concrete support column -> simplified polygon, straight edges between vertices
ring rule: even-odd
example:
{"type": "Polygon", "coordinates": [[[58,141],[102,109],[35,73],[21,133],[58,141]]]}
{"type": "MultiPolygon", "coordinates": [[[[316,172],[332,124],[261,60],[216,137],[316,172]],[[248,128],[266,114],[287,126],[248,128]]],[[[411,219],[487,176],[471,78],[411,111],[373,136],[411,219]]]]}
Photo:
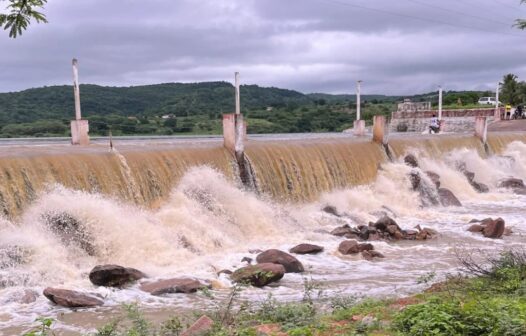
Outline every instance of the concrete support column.
{"type": "Polygon", "coordinates": [[[481,140],[483,144],[486,144],[487,136],[487,117],[483,116],[477,116],[475,119],[475,136],[481,140]]]}
{"type": "Polygon", "coordinates": [[[384,116],[374,116],[373,119],[373,141],[382,144],[387,144],[386,122],[386,117],[384,116]]]}
{"type": "Polygon", "coordinates": [[[442,119],[442,107],[443,95],[443,91],[441,86],[439,86],[439,93],[438,110],[438,120],[441,121],[442,119]]]}
{"type": "Polygon", "coordinates": [[[223,131],[224,145],[230,152],[238,154],[244,152],[244,145],[246,138],[246,124],[243,118],[242,114],[237,115],[235,113],[231,114],[223,114],[223,131]]]}
{"type": "Polygon", "coordinates": [[[496,98],[495,111],[494,120],[496,121],[500,121],[501,119],[501,115],[499,105],[499,100],[500,84],[502,83],[498,82],[497,84],[496,93],[496,98]]]}
{"type": "Polygon", "coordinates": [[[239,72],[235,72],[235,114],[238,115],[240,114],[240,89],[239,72]]]}
{"type": "Polygon", "coordinates": [[[365,135],[365,121],[363,120],[356,120],[354,121],[353,130],[353,134],[357,136],[361,136],[365,135]]]}
{"type": "Polygon", "coordinates": [[[72,59],[73,73],[73,78],[74,80],[73,85],[74,89],[75,111],[75,120],[72,120],[70,125],[71,129],[71,143],[74,145],[89,145],[89,124],[88,120],[82,120],[81,116],[80,93],[78,75],[78,63],[77,59],[72,59]]]}

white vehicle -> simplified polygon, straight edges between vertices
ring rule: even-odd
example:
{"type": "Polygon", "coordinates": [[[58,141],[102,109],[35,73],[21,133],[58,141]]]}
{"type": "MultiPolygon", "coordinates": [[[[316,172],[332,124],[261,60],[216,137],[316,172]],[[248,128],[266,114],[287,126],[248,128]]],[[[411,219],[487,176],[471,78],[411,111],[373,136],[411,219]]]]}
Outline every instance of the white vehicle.
{"type": "MultiPolygon", "coordinates": [[[[478,104],[483,105],[496,105],[496,99],[493,97],[482,97],[478,100],[478,104]]],[[[499,102],[499,106],[500,105],[503,103],[499,102]]]]}

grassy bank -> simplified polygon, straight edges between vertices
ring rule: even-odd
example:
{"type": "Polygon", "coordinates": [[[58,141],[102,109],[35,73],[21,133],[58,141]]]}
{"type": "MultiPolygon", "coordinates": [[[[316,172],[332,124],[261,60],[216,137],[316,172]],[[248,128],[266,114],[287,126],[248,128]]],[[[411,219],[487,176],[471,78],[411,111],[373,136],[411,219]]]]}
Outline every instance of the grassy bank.
{"type": "MultiPolygon", "coordinates": [[[[526,251],[506,251],[498,256],[464,255],[459,257],[463,270],[463,275],[449,276],[447,280],[433,285],[427,290],[411,297],[384,300],[350,297],[338,297],[330,299],[320,299],[321,291],[317,284],[306,280],[303,301],[294,303],[280,303],[270,297],[262,303],[254,304],[240,300],[239,295],[244,287],[235,286],[227,299],[218,302],[210,295],[212,309],[185,316],[175,316],[161,325],[154,325],[144,319],[136,305],[124,306],[125,317],[106,325],[92,335],[101,336],[170,336],[180,335],[199,316],[206,315],[214,320],[213,328],[201,335],[230,335],[245,336],[268,335],[292,335],[299,336],[322,335],[455,335],[469,336],[496,335],[513,336],[526,335],[526,251]]],[[[40,327],[26,336],[52,335],[53,321],[44,319],[39,321],[40,327]]],[[[414,281],[423,284],[432,283],[435,274],[430,273],[414,281]]]]}

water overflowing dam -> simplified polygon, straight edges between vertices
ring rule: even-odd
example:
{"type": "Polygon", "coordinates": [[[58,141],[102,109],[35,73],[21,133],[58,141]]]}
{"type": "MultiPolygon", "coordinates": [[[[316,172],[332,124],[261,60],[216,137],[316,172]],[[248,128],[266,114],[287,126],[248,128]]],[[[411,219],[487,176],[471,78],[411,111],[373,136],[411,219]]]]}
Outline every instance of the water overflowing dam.
{"type": "MultiPolygon", "coordinates": [[[[114,151],[102,143],[76,148],[59,143],[40,147],[30,143],[0,147],[0,213],[0,336],[20,332],[16,325],[29,325],[36,315],[56,315],[59,310],[40,295],[33,303],[22,304],[18,299],[27,289],[39,294],[47,286],[60,286],[99,293],[106,298],[105,305],[109,307],[136,300],[152,308],[206,304],[205,297],[175,295],[159,298],[149,297],[135,286],[117,291],[92,287],[85,275],[95,264],[114,263],[138,268],[154,279],[185,275],[214,281],[216,290],[229,286],[228,276],[216,274],[218,270],[238,268],[250,249],[280,248],[285,250],[298,243],[311,242],[326,246],[323,255],[301,257],[310,277],[326,283],[328,293],[368,293],[374,295],[392,295],[415,291],[415,278],[430,269],[443,273],[456,268],[453,250],[457,248],[497,249],[524,244],[525,225],[522,219],[526,197],[499,187],[499,180],[510,177],[526,180],[526,133],[489,133],[486,145],[472,135],[424,136],[420,135],[392,136],[386,146],[363,139],[344,136],[290,137],[250,138],[245,147],[245,158],[250,170],[251,184],[243,183],[237,160],[223,145],[220,139],[116,141],[114,151]],[[336,253],[340,238],[327,234],[337,226],[361,224],[376,220],[379,212],[388,213],[403,227],[409,229],[421,224],[439,231],[441,237],[429,242],[374,243],[387,259],[375,263],[336,253]],[[440,175],[441,184],[452,191],[462,203],[462,207],[433,206],[424,208],[408,177],[415,169],[419,172],[432,171],[440,175]],[[90,239],[90,254],[78,244],[63,242],[49,227],[48,219],[65,212],[80,222],[90,239]],[[465,231],[470,218],[502,217],[515,233],[500,240],[489,240],[465,231]],[[489,193],[478,193],[458,168],[460,161],[477,179],[489,187],[489,193]],[[420,168],[410,168],[402,160],[410,152],[419,159],[420,168]],[[329,214],[321,210],[329,204],[342,215],[329,214]],[[14,246],[23,253],[14,258],[7,248],[14,246]]],[[[284,299],[294,299],[301,290],[303,275],[294,274],[281,281],[280,287],[243,293],[249,298],[256,298],[271,292],[284,299]]],[[[97,324],[91,319],[82,326],[64,323],[63,329],[71,332],[93,328],[97,324]]]]}

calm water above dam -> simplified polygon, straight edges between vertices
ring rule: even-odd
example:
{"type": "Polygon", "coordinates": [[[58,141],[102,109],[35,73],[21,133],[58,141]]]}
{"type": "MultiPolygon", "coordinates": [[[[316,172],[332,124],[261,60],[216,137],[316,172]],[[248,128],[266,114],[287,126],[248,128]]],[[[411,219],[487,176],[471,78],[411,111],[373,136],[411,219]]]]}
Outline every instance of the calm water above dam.
{"type": "Polygon", "coordinates": [[[97,140],[89,148],[73,148],[61,140],[0,142],[0,335],[15,335],[28,328],[37,316],[57,316],[62,334],[80,334],[102,324],[103,318],[122,303],[136,302],[153,313],[208,306],[208,298],[201,294],[171,294],[157,298],[139,290],[139,284],[120,290],[92,286],[86,275],[97,264],[113,263],[140,269],[154,279],[189,276],[212,282],[216,295],[227,292],[231,284],[227,275],[216,275],[222,269],[234,269],[245,265],[241,260],[244,256],[255,257],[249,250],[275,248],[286,250],[299,243],[311,242],[325,247],[323,254],[297,257],[307,268],[304,274],[286,274],[277,287],[245,290],[241,295],[250,300],[264,299],[270,292],[283,301],[301,298],[304,278],[322,282],[327,296],[345,294],[393,296],[417,292],[416,277],[434,270],[440,278],[458,267],[454,251],[479,249],[491,251],[525,244],[526,224],[523,220],[526,197],[498,187],[499,181],[510,176],[526,180],[526,134],[489,134],[487,149],[474,137],[465,135],[391,137],[388,150],[377,144],[343,135],[316,135],[283,135],[250,138],[245,154],[251,168],[254,190],[245,189],[239,178],[238,166],[219,138],[186,138],[114,139],[115,151],[109,151],[106,139],[97,140]],[[327,233],[344,223],[353,226],[376,220],[383,212],[392,216],[404,230],[420,225],[437,230],[440,236],[430,241],[372,242],[387,258],[368,262],[360,256],[343,256],[336,250],[342,239],[327,233]],[[455,193],[463,207],[422,206],[418,191],[412,191],[409,174],[416,171],[428,182],[424,170],[439,173],[441,185],[455,193]],[[48,285],[100,294],[104,299],[104,307],[75,313],[53,305],[40,293],[48,285]],[[66,244],[49,229],[48,216],[66,213],[81,222],[90,238],[94,253],[88,253],[78,244],[66,244]],[[466,231],[472,218],[502,217],[514,233],[501,239],[489,239],[466,231]],[[476,181],[487,185],[491,191],[482,194],[477,192],[458,168],[460,162],[475,175],[476,181]],[[403,156],[412,152],[418,159],[421,168],[412,168],[403,163],[403,156]],[[24,304],[18,300],[28,289],[39,294],[35,302],[24,304]],[[3,251],[14,245],[23,253],[21,259],[3,251]],[[321,211],[327,205],[335,206],[341,217],[321,211]]]}

